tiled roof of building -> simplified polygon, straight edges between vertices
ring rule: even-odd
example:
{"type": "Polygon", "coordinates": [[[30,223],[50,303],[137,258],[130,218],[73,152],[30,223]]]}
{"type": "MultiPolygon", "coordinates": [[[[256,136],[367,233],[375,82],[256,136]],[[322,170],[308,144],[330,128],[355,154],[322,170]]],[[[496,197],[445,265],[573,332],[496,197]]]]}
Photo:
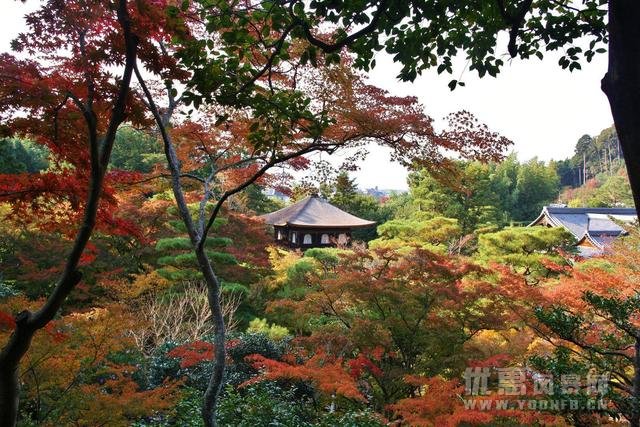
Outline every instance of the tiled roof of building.
{"type": "Polygon", "coordinates": [[[262,216],[266,223],[271,225],[327,228],[344,227],[354,228],[375,226],[376,222],[365,220],[350,214],[334,206],[325,200],[317,196],[309,196],[304,199],[292,205],[271,213],[262,216]]]}
{"type": "Polygon", "coordinates": [[[627,232],[616,221],[623,223],[630,223],[637,220],[637,214],[635,208],[572,208],[545,206],[539,216],[529,225],[547,225],[557,227],[562,226],[572,233],[580,242],[587,240],[596,246],[602,248],[610,243],[612,239],[627,232]]]}

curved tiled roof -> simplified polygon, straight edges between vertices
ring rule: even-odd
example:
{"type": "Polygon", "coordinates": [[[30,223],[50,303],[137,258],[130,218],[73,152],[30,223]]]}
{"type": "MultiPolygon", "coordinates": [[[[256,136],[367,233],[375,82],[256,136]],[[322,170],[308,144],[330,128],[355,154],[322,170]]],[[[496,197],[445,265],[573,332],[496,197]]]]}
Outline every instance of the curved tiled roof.
{"type": "Polygon", "coordinates": [[[601,249],[609,245],[614,238],[620,235],[626,234],[626,230],[616,221],[629,224],[637,220],[637,214],[635,208],[573,208],[545,206],[541,214],[528,226],[547,224],[556,227],[564,227],[574,235],[580,245],[584,242],[588,242],[595,248],[601,249]]]}
{"type": "Polygon", "coordinates": [[[261,216],[267,224],[281,226],[318,227],[332,228],[339,227],[345,227],[354,228],[375,226],[375,222],[362,219],[339,209],[320,197],[314,196],[309,196],[304,199],[292,205],[271,213],[267,214],[261,216]]]}

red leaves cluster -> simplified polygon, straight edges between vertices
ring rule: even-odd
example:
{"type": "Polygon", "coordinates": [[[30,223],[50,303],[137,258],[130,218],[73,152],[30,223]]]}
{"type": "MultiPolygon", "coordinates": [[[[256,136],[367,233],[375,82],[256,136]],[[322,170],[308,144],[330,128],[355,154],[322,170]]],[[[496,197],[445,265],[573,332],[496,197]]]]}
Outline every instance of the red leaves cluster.
{"type": "Polygon", "coordinates": [[[400,417],[406,425],[430,427],[436,426],[451,427],[456,427],[460,425],[491,425],[498,419],[509,419],[521,425],[558,425],[559,419],[553,415],[543,414],[537,411],[510,409],[495,409],[494,405],[483,411],[477,403],[483,400],[501,399],[505,396],[464,396],[464,386],[456,380],[448,380],[438,377],[406,376],[405,380],[407,384],[417,387],[417,397],[406,398],[386,407],[400,417]],[[476,405],[472,408],[465,407],[462,399],[475,400],[476,405]]]}
{"type": "Polygon", "coordinates": [[[180,367],[184,369],[193,367],[203,362],[209,362],[213,359],[215,347],[210,343],[202,341],[194,341],[194,342],[178,346],[166,354],[170,357],[181,359],[180,367]]]}
{"type": "Polygon", "coordinates": [[[0,310],[0,329],[8,329],[13,330],[16,326],[16,324],[14,316],[10,314],[0,310]]]}
{"type": "Polygon", "coordinates": [[[255,368],[262,371],[261,375],[249,381],[245,385],[263,380],[290,380],[311,382],[320,391],[328,395],[334,394],[360,401],[365,401],[364,397],[358,389],[354,380],[347,372],[344,365],[343,359],[333,357],[322,352],[318,352],[300,364],[296,363],[296,356],[290,356],[288,360],[278,361],[270,359],[258,354],[247,356],[247,361],[251,362],[255,368]]]}
{"type": "MultiPolygon", "coordinates": [[[[10,202],[11,212],[9,217],[15,224],[34,225],[45,232],[57,232],[71,237],[75,232],[75,225],[81,220],[88,187],[88,178],[83,171],[67,169],[59,172],[8,174],[0,174],[0,201],[10,202]]],[[[102,202],[97,215],[97,229],[107,234],[122,235],[129,235],[142,239],[139,229],[134,222],[118,217],[116,193],[116,188],[133,182],[140,175],[126,172],[112,172],[107,175],[102,202]]]]}
{"type": "Polygon", "coordinates": [[[350,373],[353,378],[358,378],[366,371],[370,372],[373,376],[379,377],[383,374],[382,370],[376,365],[367,357],[362,354],[359,354],[356,359],[351,360],[348,362],[350,369],[350,373]]]}

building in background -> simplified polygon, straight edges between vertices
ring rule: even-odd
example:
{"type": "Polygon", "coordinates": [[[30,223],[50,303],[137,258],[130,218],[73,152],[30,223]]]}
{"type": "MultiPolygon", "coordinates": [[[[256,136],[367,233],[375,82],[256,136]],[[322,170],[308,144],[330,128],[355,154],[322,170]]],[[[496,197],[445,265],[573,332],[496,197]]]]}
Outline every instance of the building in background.
{"type": "Polygon", "coordinates": [[[529,226],[563,227],[573,234],[578,241],[577,246],[582,256],[590,256],[602,253],[611,242],[616,238],[627,233],[621,225],[631,224],[638,220],[635,208],[570,208],[556,205],[544,206],[541,213],[529,226]]]}
{"type": "Polygon", "coordinates": [[[351,242],[352,229],[372,227],[377,223],[357,217],[339,209],[317,195],[309,196],[294,204],[274,212],[261,216],[267,224],[273,226],[275,239],[277,243],[294,248],[308,249],[314,247],[345,246],[351,242]]]}

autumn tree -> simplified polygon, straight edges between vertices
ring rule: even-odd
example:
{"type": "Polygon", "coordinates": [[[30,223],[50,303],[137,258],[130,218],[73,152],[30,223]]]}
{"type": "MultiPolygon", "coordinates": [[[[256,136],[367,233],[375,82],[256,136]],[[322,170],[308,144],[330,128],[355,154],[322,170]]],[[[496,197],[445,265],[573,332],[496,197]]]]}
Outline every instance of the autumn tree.
{"type": "MultiPolygon", "coordinates": [[[[332,153],[344,147],[357,147],[373,140],[391,147],[396,159],[406,164],[417,162],[436,167],[448,162],[440,149],[447,148],[467,157],[482,159],[494,159],[509,142],[488,130],[466,112],[450,116],[451,129],[441,133],[436,133],[414,98],[398,98],[363,83],[361,77],[350,71],[348,58],[333,66],[315,69],[316,61],[305,59],[304,44],[289,41],[290,33],[271,20],[262,21],[254,28],[229,30],[224,15],[231,6],[220,4],[223,14],[210,15],[208,7],[197,10],[208,27],[200,38],[191,35],[181,38],[175,49],[183,64],[192,74],[185,84],[187,89],[178,96],[176,82],[167,82],[168,108],[159,107],[154,93],[138,68],[136,74],[163,141],[172,180],[174,197],[208,288],[216,329],[216,361],[210,385],[205,395],[203,416],[207,425],[215,425],[215,407],[222,384],[224,365],[224,325],[219,309],[220,279],[204,249],[209,232],[225,202],[255,182],[268,178],[267,172],[278,164],[301,169],[309,162],[302,156],[317,151],[332,153]],[[190,180],[202,188],[197,196],[200,208],[194,219],[188,208],[188,196],[183,180],[190,180]],[[177,120],[172,114],[186,106],[207,114],[208,118],[197,123],[177,120]],[[208,169],[204,177],[192,172],[204,168],[208,169]],[[222,49],[212,52],[210,46],[217,45],[222,49]],[[214,207],[209,211],[206,207],[211,200],[214,207]],[[194,156],[195,151],[201,151],[204,155],[194,156]]],[[[188,23],[191,11],[186,3],[182,11],[171,7],[168,12],[188,23]]]]}
{"type": "MultiPolygon", "coordinates": [[[[402,66],[399,78],[412,81],[425,69],[435,68],[440,73],[454,73],[453,60],[461,53],[465,55],[469,69],[477,71],[479,76],[496,76],[504,64],[502,57],[496,53],[499,34],[508,35],[507,50],[510,56],[526,59],[534,57],[543,58],[546,52],[564,49],[558,65],[571,71],[581,68],[582,61],[590,61],[595,55],[606,51],[603,45],[609,44],[609,68],[602,81],[602,88],[609,100],[633,190],[636,206],[640,206],[640,151],[638,144],[640,129],[634,119],[640,110],[637,94],[640,90],[637,55],[639,35],[637,23],[640,19],[640,6],[620,0],[581,1],[575,5],[568,1],[546,0],[542,2],[527,0],[511,3],[498,0],[489,3],[478,0],[463,7],[445,2],[434,5],[421,1],[409,2],[382,0],[373,0],[363,3],[350,1],[336,2],[325,0],[308,4],[284,2],[264,7],[221,8],[222,12],[260,21],[267,15],[295,37],[306,39],[310,44],[306,57],[316,61],[319,52],[334,54],[346,47],[357,55],[356,65],[366,70],[376,66],[374,52],[385,50],[402,66]]],[[[453,89],[462,81],[452,80],[449,85],[453,89]]],[[[236,27],[234,20],[227,20],[227,27],[236,27]]]]}
{"type": "Polygon", "coordinates": [[[275,300],[268,306],[268,314],[287,327],[289,319],[312,326],[308,339],[309,351],[323,351],[334,356],[352,359],[350,366],[355,376],[366,383],[367,394],[374,395],[373,403],[378,409],[410,394],[411,390],[402,377],[420,372],[429,377],[459,373],[465,359],[463,345],[481,329],[499,327],[504,307],[484,297],[490,295],[493,284],[482,279],[482,269],[459,258],[451,258],[416,248],[407,253],[389,250],[363,251],[342,254],[336,263],[326,256],[315,268],[306,274],[306,288],[286,299],[275,300]]]}
{"type": "Polygon", "coordinates": [[[0,353],[0,419],[4,425],[12,426],[16,422],[19,392],[18,373],[20,363],[28,349],[34,334],[52,320],[69,294],[83,277],[77,266],[96,224],[110,155],[117,129],[125,119],[127,112],[132,113],[129,96],[129,86],[138,47],[138,38],[134,36],[128,3],[124,0],[114,3],[91,2],[78,8],[67,8],[59,2],[48,2],[26,19],[32,31],[19,36],[13,44],[15,50],[27,54],[30,58],[24,59],[5,53],[1,56],[2,100],[1,127],[4,134],[36,138],[62,160],[74,166],[58,175],[35,177],[24,175],[19,179],[2,177],[2,199],[22,201],[13,205],[18,209],[24,205],[37,208],[40,195],[52,191],[87,199],[75,204],[83,213],[75,218],[78,228],[73,245],[55,287],[46,302],[35,311],[24,310],[15,317],[15,329],[0,353]],[[121,75],[116,79],[106,68],[108,64],[119,64],[121,75]],[[69,191],[69,182],[78,183],[77,191],[69,191]],[[96,19],[103,25],[95,26],[96,19]],[[104,48],[104,54],[95,54],[104,48]],[[112,46],[106,50],[105,43],[112,46]]]}
{"type": "MultiPolygon", "coordinates": [[[[167,413],[178,398],[180,379],[169,379],[157,388],[146,388],[140,379],[143,374],[137,364],[132,337],[127,333],[128,329],[137,327],[146,321],[118,304],[108,304],[103,307],[81,312],[74,312],[59,317],[47,324],[43,331],[34,337],[30,350],[25,356],[20,376],[22,400],[20,418],[21,425],[32,424],[46,426],[77,424],[98,425],[106,422],[121,425],[125,425],[154,413],[167,413]],[[121,326],[117,332],[112,326],[116,323],[121,326]]],[[[29,301],[21,296],[2,300],[3,310],[20,307],[37,307],[40,301],[29,301]]],[[[12,332],[10,325],[3,322],[0,326],[0,334],[4,339],[12,332]]]]}
{"type": "Polygon", "coordinates": [[[143,104],[133,98],[130,85],[136,61],[140,60],[150,68],[169,77],[175,65],[175,59],[158,56],[160,51],[151,41],[165,38],[174,31],[171,20],[144,0],[130,5],[126,0],[105,2],[93,1],[62,2],[50,0],[25,18],[30,31],[20,34],[11,45],[16,54],[3,53],[0,58],[2,89],[1,129],[4,136],[27,138],[49,149],[49,170],[36,174],[0,175],[0,198],[11,203],[11,220],[36,223],[58,231],[71,244],[57,281],[45,302],[34,311],[24,310],[16,316],[14,330],[0,353],[0,420],[5,425],[15,425],[18,406],[18,368],[35,333],[46,326],[58,312],[69,295],[82,279],[81,267],[89,241],[94,229],[122,234],[134,229],[130,223],[116,217],[117,199],[114,195],[114,184],[130,178],[130,174],[109,170],[108,166],[118,129],[125,120],[138,127],[144,124],[143,104]]]}
{"type": "MultiPolygon", "coordinates": [[[[638,287],[638,269],[635,260],[639,236],[637,229],[631,229],[630,235],[615,244],[615,251],[606,255],[602,259],[585,261],[566,271],[557,283],[540,290],[543,299],[533,310],[538,323],[537,332],[555,346],[554,352],[538,356],[533,361],[539,369],[561,374],[568,372],[582,372],[607,377],[599,391],[601,398],[609,399],[613,404],[612,413],[621,415],[633,426],[640,426],[640,395],[637,387],[640,376],[640,331],[638,324],[640,309],[638,287]]],[[[589,384],[584,384],[579,393],[589,394],[589,384]]]]}

